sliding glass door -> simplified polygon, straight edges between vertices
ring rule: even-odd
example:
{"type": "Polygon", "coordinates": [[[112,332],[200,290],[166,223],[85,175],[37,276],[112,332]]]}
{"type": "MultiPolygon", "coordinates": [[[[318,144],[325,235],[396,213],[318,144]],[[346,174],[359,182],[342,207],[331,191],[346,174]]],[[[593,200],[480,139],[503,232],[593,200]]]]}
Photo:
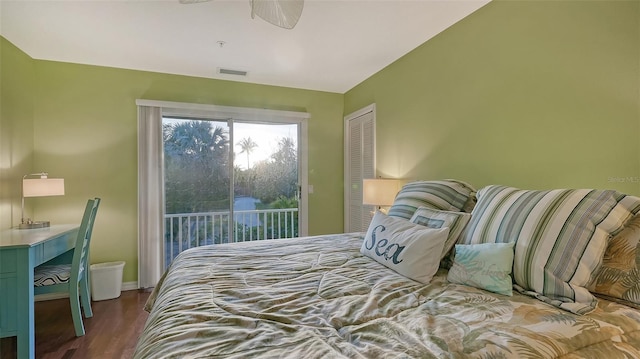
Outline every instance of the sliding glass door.
{"type": "Polygon", "coordinates": [[[234,141],[233,186],[233,207],[235,226],[235,241],[287,238],[299,237],[300,173],[299,169],[298,124],[276,123],[267,123],[259,124],[253,123],[233,122],[234,141]]]}
{"type": "Polygon", "coordinates": [[[296,237],[300,235],[301,218],[299,214],[301,194],[300,148],[300,124],[274,121],[264,122],[233,120],[222,120],[177,116],[163,116],[162,124],[164,156],[165,256],[164,261],[166,267],[178,253],[186,249],[203,245],[259,240],[296,237]]]}

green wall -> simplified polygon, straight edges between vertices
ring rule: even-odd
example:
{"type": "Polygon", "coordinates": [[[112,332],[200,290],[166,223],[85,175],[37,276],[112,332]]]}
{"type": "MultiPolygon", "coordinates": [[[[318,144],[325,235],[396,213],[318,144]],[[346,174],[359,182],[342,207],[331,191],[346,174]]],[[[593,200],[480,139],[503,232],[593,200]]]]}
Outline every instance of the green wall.
{"type": "Polygon", "coordinates": [[[349,91],[345,95],[345,113],[350,113],[371,103],[377,106],[377,169],[380,176],[416,179],[459,178],[479,187],[497,183],[524,188],[613,188],[640,196],[640,1],[493,1],[349,91]]]}
{"type": "Polygon", "coordinates": [[[137,280],[136,98],[309,112],[309,182],[316,192],[310,196],[310,235],[342,231],[343,214],[343,116],[375,102],[377,106],[377,163],[379,175],[409,179],[460,178],[479,188],[495,182],[526,188],[584,187],[613,188],[640,196],[640,3],[636,1],[592,2],[544,1],[493,1],[343,95],[339,94],[37,60],[33,60],[5,40],[0,38],[2,102],[1,143],[1,229],[19,223],[19,180],[24,173],[45,170],[66,180],[66,196],[30,200],[36,217],[60,223],[77,221],[88,196],[103,197],[92,246],[92,262],[126,260],[125,281],[137,280]],[[6,213],[11,213],[11,224],[6,224],[6,213]]]}
{"type": "MultiPolygon", "coordinates": [[[[34,67],[32,105],[32,147],[33,165],[30,171],[48,171],[51,177],[64,177],[66,196],[32,199],[35,218],[51,220],[53,224],[78,221],[88,197],[97,196],[103,198],[96,222],[92,242],[91,263],[126,260],[124,281],[135,281],[137,277],[137,114],[136,99],[146,99],[310,112],[312,118],[308,120],[309,144],[309,183],[313,185],[316,193],[309,195],[309,234],[333,233],[342,231],[342,153],[343,95],[339,94],[129,70],[27,59],[21,62],[34,67]]],[[[2,82],[12,92],[16,90],[14,83],[5,84],[4,76],[2,82]]],[[[13,226],[20,220],[13,214],[13,226]]],[[[3,48],[12,46],[3,40],[3,48]]],[[[19,186],[16,190],[19,204],[19,186]]]]}
{"type": "MultiPolygon", "coordinates": [[[[0,36],[0,199],[0,230],[8,228],[13,224],[19,223],[21,215],[21,179],[24,174],[31,173],[32,169],[34,99],[35,83],[35,77],[34,60],[0,36]]],[[[27,215],[32,209],[31,204],[27,203],[27,215]]]]}

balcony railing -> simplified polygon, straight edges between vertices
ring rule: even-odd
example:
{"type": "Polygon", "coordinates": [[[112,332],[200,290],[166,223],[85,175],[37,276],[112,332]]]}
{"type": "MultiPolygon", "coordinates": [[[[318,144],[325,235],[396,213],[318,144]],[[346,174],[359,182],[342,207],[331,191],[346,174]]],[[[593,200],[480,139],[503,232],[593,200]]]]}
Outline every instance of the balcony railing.
{"type": "Polygon", "coordinates": [[[233,236],[229,236],[229,229],[230,211],[180,214],[165,214],[165,267],[181,252],[187,249],[204,245],[261,240],[268,239],[291,238],[298,236],[298,208],[289,208],[285,209],[247,210],[234,211],[233,220],[233,236]]]}

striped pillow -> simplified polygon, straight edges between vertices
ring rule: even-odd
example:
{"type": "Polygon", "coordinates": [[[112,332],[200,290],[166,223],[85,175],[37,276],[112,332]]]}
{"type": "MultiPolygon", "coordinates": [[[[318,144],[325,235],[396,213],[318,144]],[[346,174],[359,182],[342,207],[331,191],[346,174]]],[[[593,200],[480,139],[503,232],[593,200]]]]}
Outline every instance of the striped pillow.
{"type": "Polygon", "coordinates": [[[448,254],[455,244],[469,221],[471,217],[471,213],[444,211],[436,210],[424,207],[419,207],[411,218],[410,222],[422,225],[431,228],[440,228],[449,227],[449,232],[440,259],[442,259],[448,254]]]}
{"type": "Polygon", "coordinates": [[[469,199],[475,191],[470,185],[464,182],[456,180],[438,180],[436,181],[418,181],[409,183],[403,186],[399,193],[397,194],[393,204],[389,210],[388,215],[394,217],[399,217],[409,220],[419,207],[426,207],[440,210],[451,211],[460,211],[468,205],[469,199]]]}
{"type": "Polygon", "coordinates": [[[489,186],[477,191],[478,202],[472,212],[472,218],[462,239],[465,244],[516,242],[513,272],[517,290],[576,314],[585,314],[595,309],[597,301],[586,287],[591,281],[601,262],[610,237],[620,231],[629,218],[640,209],[640,198],[624,195],[612,190],[568,189],[541,191],[531,191],[501,186],[489,186]]]}

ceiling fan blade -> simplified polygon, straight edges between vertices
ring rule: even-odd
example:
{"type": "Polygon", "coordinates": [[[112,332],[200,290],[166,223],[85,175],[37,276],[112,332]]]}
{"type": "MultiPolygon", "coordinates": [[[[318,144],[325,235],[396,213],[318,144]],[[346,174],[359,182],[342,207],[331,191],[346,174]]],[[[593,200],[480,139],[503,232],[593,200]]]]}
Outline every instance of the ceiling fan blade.
{"type": "Polygon", "coordinates": [[[205,2],[210,1],[212,0],[179,0],[179,3],[184,4],[191,4],[205,2]]]}
{"type": "Polygon", "coordinates": [[[304,5],[304,0],[251,0],[252,18],[256,15],[266,21],[274,25],[287,29],[293,29],[301,16],[304,5]]]}

